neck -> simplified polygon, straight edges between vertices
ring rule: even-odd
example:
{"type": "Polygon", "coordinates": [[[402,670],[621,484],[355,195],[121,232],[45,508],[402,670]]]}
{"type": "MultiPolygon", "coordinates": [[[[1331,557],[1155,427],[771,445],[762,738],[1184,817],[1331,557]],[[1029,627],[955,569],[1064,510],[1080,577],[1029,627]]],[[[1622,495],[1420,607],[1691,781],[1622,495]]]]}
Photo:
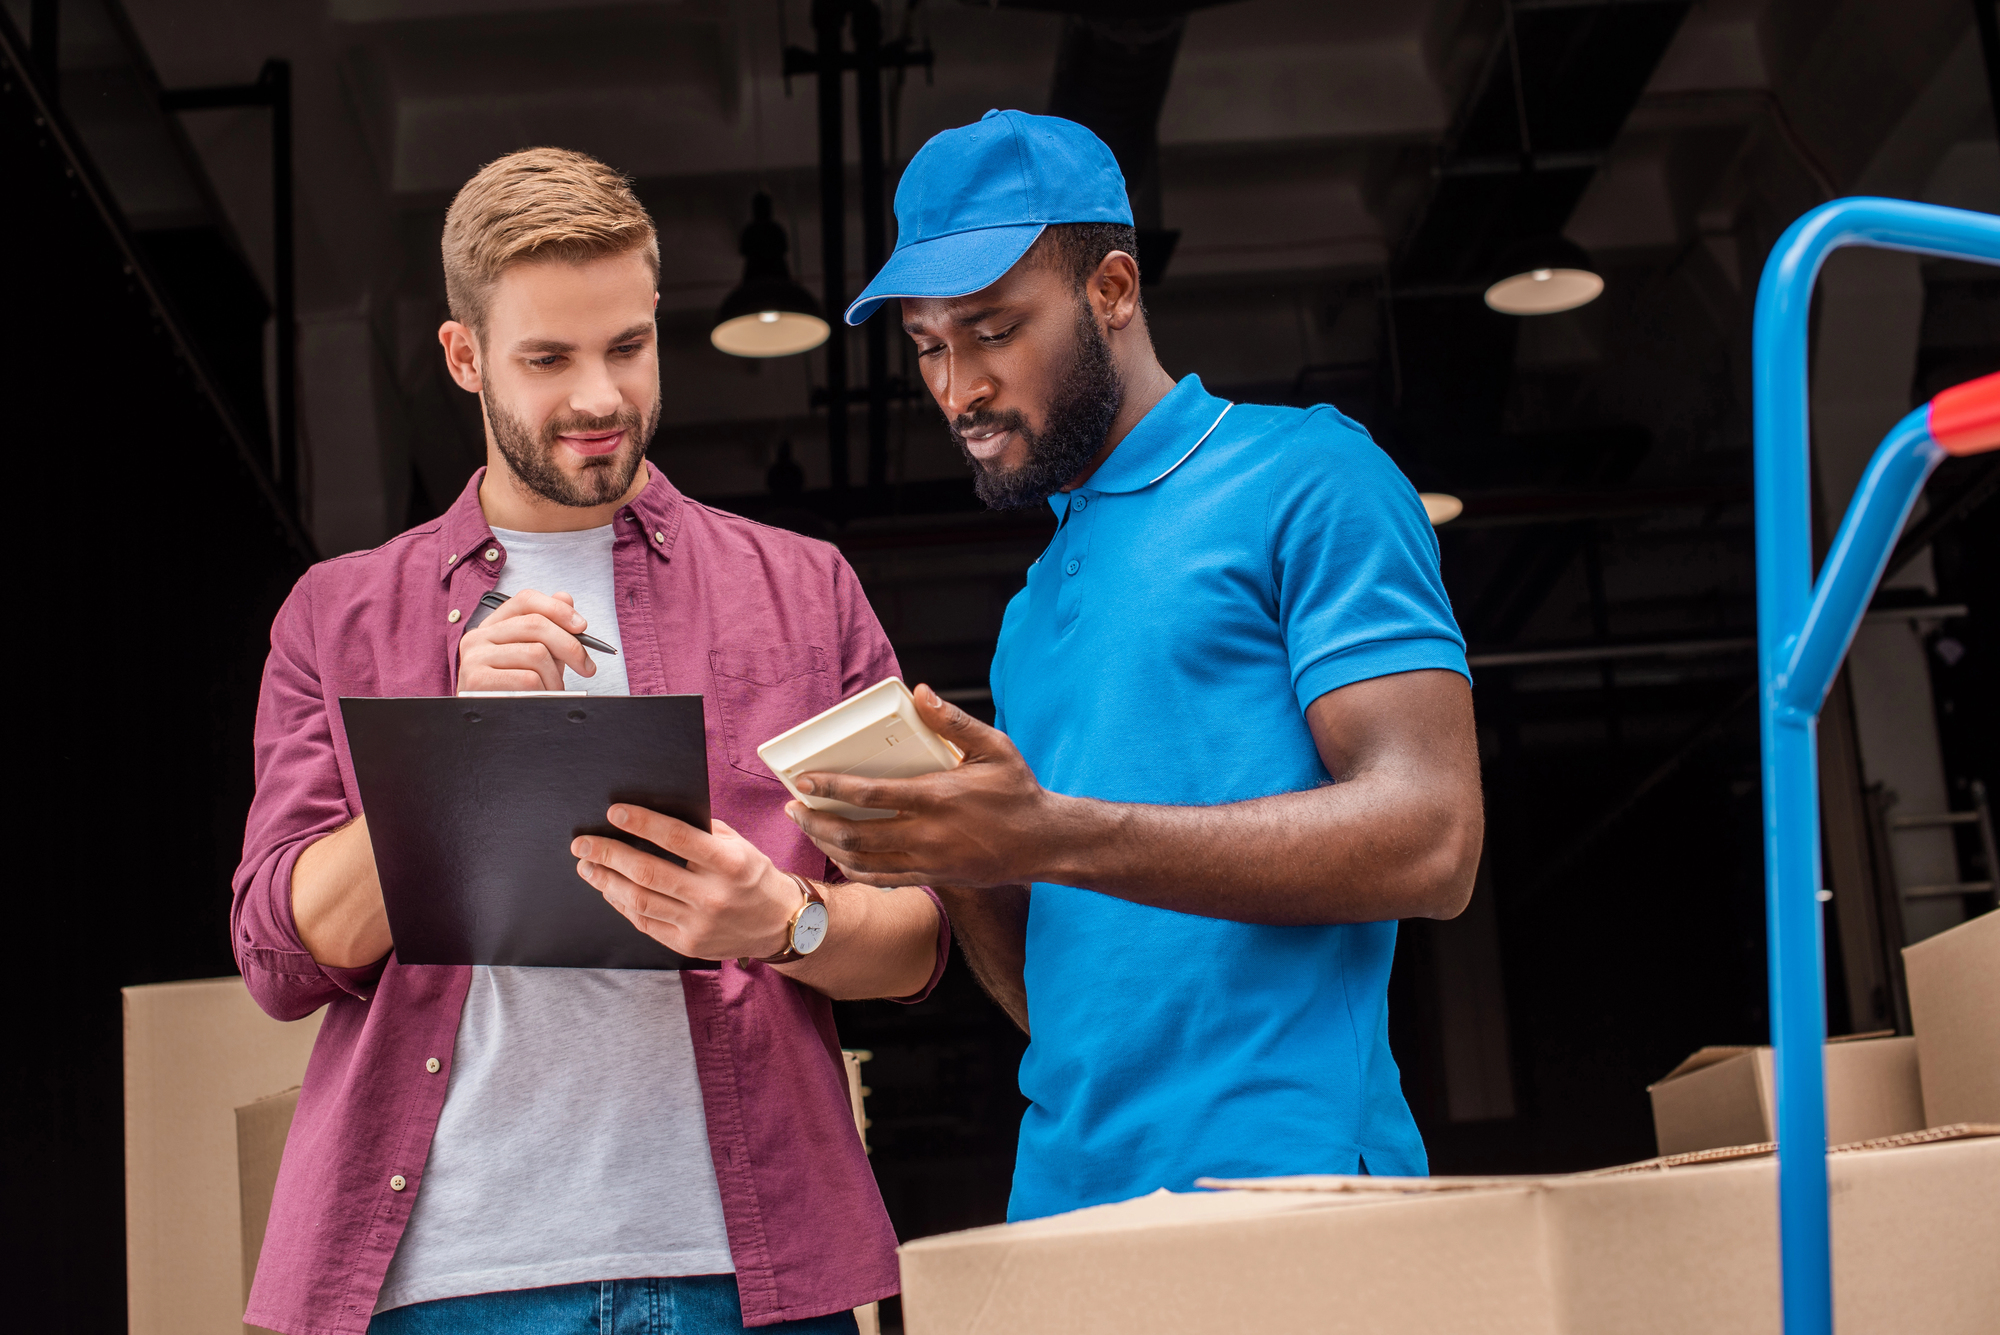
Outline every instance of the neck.
{"type": "Polygon", "coordinates": [[[479,501],[487,522],[494,527],[521,532],[568,532],[602,527],[612,522],[618,510],[639,495],[650,481],[650,463],[642,460],[630,486],[620,497],[602,505],[586,507],[562,506],[530,490],[512,471],[498,450],[489,443],[487,470],[479,489],[479,501]]]}
{"type": "Polygon", "coordinates": [[[1107,434],[1104,446],[1081,472],[1061,490],[1068,492],[1083,486],[1137,424],[1175,387],[1176,381],[1159,363],[1141,317],[1113,336],[1113,348],[1124,391],[1120,408],[1107,434]],[[1122,348],[1118,341],[1118,335],[1133,335],[1122,348]]]}

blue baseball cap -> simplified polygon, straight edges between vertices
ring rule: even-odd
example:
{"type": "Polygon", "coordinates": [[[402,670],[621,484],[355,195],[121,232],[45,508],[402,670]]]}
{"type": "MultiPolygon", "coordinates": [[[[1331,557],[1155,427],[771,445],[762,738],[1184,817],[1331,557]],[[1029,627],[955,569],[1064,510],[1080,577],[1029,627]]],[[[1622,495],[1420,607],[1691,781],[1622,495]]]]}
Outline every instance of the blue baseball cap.
{"type": "Polygon", "coordinates": [[[1021,259],[1048,224],[1082,222],[1134,224],[1124,179],[1112,151],[1088,129],[1066,119],[990,109],[978,122],[943,132],[927,142],[907,167],[896,192],[895,211],[899,232],[893,255],[844,314],[847,325],[860,325],[886,301],[902,297],[956,297],[976,292],[998,280],[1021,259]]]}

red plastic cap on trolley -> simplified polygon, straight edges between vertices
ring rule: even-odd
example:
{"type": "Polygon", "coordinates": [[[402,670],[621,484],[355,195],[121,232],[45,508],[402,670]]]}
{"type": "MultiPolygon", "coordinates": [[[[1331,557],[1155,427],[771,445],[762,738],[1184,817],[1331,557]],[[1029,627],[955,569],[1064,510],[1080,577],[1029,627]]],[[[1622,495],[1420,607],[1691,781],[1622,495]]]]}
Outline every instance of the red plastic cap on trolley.
{"type": "Polygon", "coordinates": [[[2000,372],[1957,385],[1936,395],[1930,404],[1929,429],[1933,440],[1948,454],[1958,456],[1977,454],[2000,447],[2000,372]]]}

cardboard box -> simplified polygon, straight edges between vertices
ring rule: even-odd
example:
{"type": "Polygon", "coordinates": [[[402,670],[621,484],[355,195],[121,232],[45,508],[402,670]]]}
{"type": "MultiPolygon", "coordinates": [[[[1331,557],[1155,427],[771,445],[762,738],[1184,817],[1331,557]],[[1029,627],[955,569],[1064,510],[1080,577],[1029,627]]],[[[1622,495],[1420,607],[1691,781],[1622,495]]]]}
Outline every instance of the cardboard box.
{"type": "Polygon", "coordinates": [[[247,1305],[267,1226],[275,1185],[289,1131],[297,1106],[300,1089],[295,1087],[239,1107],[235,1111],[240,1211],[240,1242],[243,1303],[247,1305]]]}
{"type": "MultiPolygon", "coordinates": [[[[1773,1052],[1770,1047],[1704,1047],[1649,1088],[1659,1154],[1670,1155],[1713,1148],[1759,1144],[1775,1140],[1773,1052]]],[[[1919,1080],[1917,1041],[1911,1037],[1866,1037],[1830,1041],[1825,1048],[1826,1094],[1829,1144],[1847,1144],[1919,1130],[1926,1125],[1919,1080]]]]}
{"type": "Polygon", "coordinates": [[[291,1025],[271,1020],[249,997],[239,977],[124,988],[126,1207],[129,1331],[134,1335],[218,1335],[243,1331],[243,1237],[236,1108],[301,1082],[320,1021],[317,1015],[291,1025]]]}
{"type": "Polygon", "coordinates": [[[1928,1125],[1939,1126],[1957,1122],[2000,1122],[2000,912],[1995,910],[1905,949],[1903,953],[1915,1039],[1921,1062],[1922,1099],[1928,1125]]]}
{"type": "MultiPolygon", "coordinates": [[[[1027,1223],[990,1227],[916,1241],[901,1248],[905,1330],[911,1335],[1218,1335],[1231,1332],[1311,1331],[1318,1335],[1592,1335],[1779,1335],[1775,1160],[1760,1157],[1550,1178],[1439,1179],[1301,1178],[1228,1185],[1239,1189],[1153,1196],[1027,1223]]],[[[1992,1264],[2000,1213],[2000,1136],[1837,1153],[1831,1159],[1837,1317],[1842,1335],[1988,1335],[2000,1314],[2000,1267],[1992,1264]]]]}

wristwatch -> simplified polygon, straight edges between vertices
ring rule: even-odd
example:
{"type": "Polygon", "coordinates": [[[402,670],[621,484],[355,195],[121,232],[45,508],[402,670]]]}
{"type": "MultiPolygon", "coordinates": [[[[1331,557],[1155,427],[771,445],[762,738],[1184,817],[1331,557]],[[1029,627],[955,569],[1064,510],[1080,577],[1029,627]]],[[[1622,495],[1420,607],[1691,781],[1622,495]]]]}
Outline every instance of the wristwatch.
{"type": "Polygon", "coordinates": [[[829,925],[829,915],[825,900],[818,887],[802,876],[787,872],[803,894],[802,902],[788,921],[786,949],[757,961],[766,964],[781,964],[794,962],[813,953],[825,940],[829,925]]]}

